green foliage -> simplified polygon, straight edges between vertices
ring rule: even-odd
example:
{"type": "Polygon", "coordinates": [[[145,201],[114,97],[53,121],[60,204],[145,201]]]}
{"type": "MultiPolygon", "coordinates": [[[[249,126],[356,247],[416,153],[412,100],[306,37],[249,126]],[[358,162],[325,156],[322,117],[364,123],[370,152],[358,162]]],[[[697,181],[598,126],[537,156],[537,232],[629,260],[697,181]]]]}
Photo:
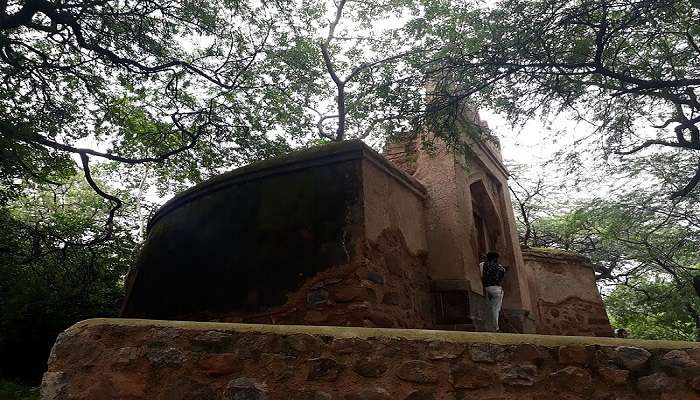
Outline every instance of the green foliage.
{"type": "Polygon", "coordinates": [[[322,1],[303,1],[300,7],[281,7],[271,10],[283,24],[275,25],[271,31],[260,69],[265,81],[269,83],[263,98],[269,101],[268,116],[293,140],[302,141],[320,137],[335,140],[354,138],[371,138],[380,140],[391,134],[412,131],[424,109],[424,79],[417,67],[433,52],[414,38],[401,22],[417,12],[418,5],[414,0],[361,2],[351,1],[330,2],[322,1]]]}
{"type": "Polygon", "coordinates": [[[35,387],[27,386],[12,382],[0,380],[0,400],[39,400],[39,388],[35,387]]]}
{"type": "MultiPolygon", "coordinates": [[[[700,293],[697,289],[697,282],[700,276],[700,227],[698,223],[699,211],[696,206],[697,200],[693,197],[678,201],[669,201],[664,195],[666,185],[678,180],[678,176],[666,182],[667,175],[653,176],[644,173],[644,181],[634,180],[605,199],[582,200],[564,212],[550,206],[530,214],[531,245],[542,246],[576,252],[588,256],[593,264],[613,326],[626,328],[633,338],[696,340],[700,322],[700,293]]],[[[516,208],[516,212],[522,213],[522,209],[516,208]]]]}
{"type": "MultiPolygon", "coordinates": [[[[631,270],[635,274],[653,273],[670,274],[676,273],[688,283],[693,274],[691,269],[700,264],[700,232],[694,224],[693,214],[676,214],[674,209],[655,208],[651,198],[646,198],[642,191],[635,191],[631,197],[626,196],[604,200],[593,200],[580,205],[567,213],[539,218],[534,225],[535,235],[535,245],[555,247],[585,254],[592,259],[601,279],[615,279],[627,276],[631,270]]],[[[677,202],[675,207],[682,209],[677,202]]]]}
{"type": "Polygon", "coordinates": [[[30,2],[11,0],[0,8],[0,41],[4,50],[0,62],[0,150],[2,156],[0,190],[11,190],[16,180],[61,182],[75,173],[75,163],[69,153],[84,155],[92,165],[107,160],[125,164],[119,172],[128,171],[128,165],[152,162],[150,171],[158,190],[171,192],[189,184],[198,182],[223,169],[286,152],[289,148],[285,139],[270,133],[277,125],[260,90],[250,90],[264,86],[262,72],[254,61],[260,57],[266,34],[275,22],[265,5],[253,2],[196,1],[62,2],[30,2]],[[168,185],[177,180],[181,185],[168,185]]]}
{"type": "Polygon", "coordinates": [[[645,339],[658,339],[691,341],[696,340],[696,329],[695,322],[687,310],[686,300],[691,299],[695,307],[700,309],[700,303],[695,293],[684,289],[680,294],[676,285],[659,279],[655,280],[644,278],[639,278],[622,286],[618,286],[605,297],[606,308],[612,325],[616,327],[624,327],[628,332],[630,338],[645,339]]]}
{"type": "Polygon", "coordinates": [[[608,162],[614,155],[619,161],[644,160],[644,156],[679,149],[694,162],[685,169],[666,171],[684,176],[684,185],[673,192],[673,197],[682,197],[690,193],[700,181],[700,166],[697,161],[697,152],[700,148],[700,92],[700,49],[697,33],[700,29],[700,8],[691,0],[635,1],[502,0],[483,7],[476,7],[468,0],[446,2],[425,1],[425,14],[409,24],[418,39],[441,48],[436,55],[422,70],[433,77],[435,96],[440,98],[436,112],[426,117],[437,128],[449,126],[454,117],[452,111],[458,101],[466,99],[477,107],[488,107],[508,117],[515,126],[536,116],[551,117],[562,115],[591,127],[588,135],[558,130],[555,135],[565,138],[574,136],[577,143],[561,153],[574,167],[582,153],[596,155],[599,161],[608,162]]]}
{"type": "Polygon", "coordinates": [[[49,185],[37,186],[0,208],[0,250],[0,353],[0,375],[13,376],[36,381],[45,368],[46,359],[57,334],[81,319],[99,316],[116,316],[123,296],[123,280],[132,262],[136,245],[133,222],[118,216],[111,239],[102,242],[102,222],[110,204],[91,190],[78,176],[59,188],[49,185]]]}

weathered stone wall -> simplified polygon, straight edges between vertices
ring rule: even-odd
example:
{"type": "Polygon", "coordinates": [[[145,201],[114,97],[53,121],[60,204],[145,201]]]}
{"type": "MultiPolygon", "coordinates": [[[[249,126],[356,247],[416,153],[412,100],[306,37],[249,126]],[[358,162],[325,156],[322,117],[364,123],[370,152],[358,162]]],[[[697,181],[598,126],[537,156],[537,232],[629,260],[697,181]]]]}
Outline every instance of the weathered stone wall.
{"type": "Polygon", "coordinates": [[[402,232],[407,246],[410,251],[417,254],[426,254],[428,250],[426,237],[425,210],[424,205],[426,198],[425,192],[417,190],[415,186],[405,184],[403,181],[396,179],[396,174],[402,173],[389,164],[373,162],[367,159],[362,162],[363,178],[363,198],[364,230],[366,239],[374,241],[387,229],[394,229],[402,232]]]}
{"type": "Polygon", "coordinates": [[[356,245],[361,247],[363,238],[362,183],[361,161],[366,147],[360,143],[343,143],[293,153],[287,156],[250,165],[215,177],[179,194],[165,204],[149,221],[148,235],[132,273],[123,310],[123,316],[162,319],[182,319],[189,316],[209,314],[215,316],[232,311],[256,312],[286,303],[288,295],[295,293],[313,276],[337,266],[352,262],[356,245]]]}
{"type": "Polygon", "coordinates": [[[541,334],[562,335],[611,336],[613,332],[600,294],[596,285],[594,272],[589,260],[577,254],[551,249],[528,249],[523,251],[531,297],[537,302],[534,311],[537,322],[537,332],[541,334]]]}
{"type": "Polygon", "coordinates": [[[248,400],[528,400],[695,400],[700,399],[700,349],[698,343],[623,340],[608,338],[587,338],[435,331],[169,322],[141,320],[92,320],[78,324],[61,335],[53,349],[41,391],[42,400],[133,400],[142,399],[165,400],[193,399],[248,400]]]}
{"type": "Polygon", "coordinates": [[[163,206],[149,223],[149,234],[132,277],[123,316],[143,318],[281,324],[399,327],[422,328],[432,326],[433,314],[425,257],[427,250],[423,209],[425,190],[417,181],[396,168],[362,142],[352,141],[299,152],[223,174],[180,194],[163,206]]]}
{"type": "Polygon", "coordinates": [[[422,328],[432,327],[433,315],[429,283],[424,255],[411,252],[401,232],[396,229],[387,229],[374,241],[367,240],[357,249],[352,262],[320,273],[307,281],[301,289],[290,296],[286,304],[259,313],[235,312],[219,315],[219,321],[270,324],[292,324],[346,326],[422,328]]]}

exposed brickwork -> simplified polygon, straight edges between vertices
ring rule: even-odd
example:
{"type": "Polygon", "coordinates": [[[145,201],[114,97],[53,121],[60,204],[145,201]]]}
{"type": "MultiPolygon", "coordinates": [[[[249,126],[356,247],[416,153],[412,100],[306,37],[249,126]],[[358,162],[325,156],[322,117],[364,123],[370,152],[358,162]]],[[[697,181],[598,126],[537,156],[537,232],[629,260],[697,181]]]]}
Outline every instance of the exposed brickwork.
{"type": "Polygon", "coordinates": [[[396,331],[383,337],[355,337],[350,329],[307,328],[305,333],[282,327],[251,331],[251,326],[217,325],[217,331],[211,327],[114,325],[107,322],[75,328],[61,335],[53,350],[42,388],[42,400],[222,399],[313,400],[408,399],[461,400],[532,400],[671,399],[700,400],[700,352],[694,343],[674,343],[680,348],[646,349],[636,347],[642,342],[607,339],[596,345],[557,342],[558,338],[526,336],[522,340],[534,340],[538,345],[517,342],[517,336],[499,335],[510,339],[497,344],[477,340],[499,340],[494,337],[451,333],[411,336],[411,330],[404,330],[406,337],[396,331]]]}
{"type": "Polygon", "coordinates": [[[538,329],[538,333],[556,335],[571,335],[600,336],[607,337],[612,336],[610,324],[604,307],[602,303],[586,301],[576,297],[571,297],[562,302],[552,303],[540,300],[538,306],[540,317],[538,329]]]}
{"type": "Polygon", "coordinates": [[[387,143],[383,152],[384,157],[397,167],[408,174],[413,175],[417,168],[417,161],[418,155],[417,140],[413,139],[398,143],[387,143]]]}
{"type": "MultiPolygon", "coordinates": [[[[436,309],[445,311],[445,303],[462,303],[470,314],[468,318],[456,318],[454,323],[440,323],[439,328],[451,325],[453,329],[495,329],[495,324],[484,321],[483,315],[472,306],[480,301],[470,301],[483,293],[478,266],[480,257],[491,251],[498,251],[502,265],[510,266],[504,282],[503,309],[513,311],[506,315],[504,328],[514,332],[534,332],[536,328],[530,314],[532,307],[527,287],[507,185],[508,174],[502,162],[499,148],[486,141],[474,141],[466,134],[460,139],[471,150],[465,155],[454,146],[430,134],[415,139],[407,139],[402,142],[386,144],[383,155],[398,168],[413,176],[426,188],[427,196],[425,214],[428,249],[428,264],[431,278],[437,281],[462,281],[466,289],[456,292],[439,294],[436,298],[436,309]],[[465,323],[457,320],[472,320],[465,323]]],[[[476,114],[471,112],[465,117],[479,125],[483,124],[476,114]]]]}
{"type": "Polygon", "coordinates": [[[397,230],[385,230],[376,241],[364,241],[350,264],[332,268],[319,274],[311,279],[282,306],[260,313],[234,313],[221,316],[193,315],[185,317],[190,320],[217,320],[228,322],[346,326],[423,328],[432,326],[433,314],[425,256],[420,254],[413,254],[408,248],[402,234],[397,230]]]}

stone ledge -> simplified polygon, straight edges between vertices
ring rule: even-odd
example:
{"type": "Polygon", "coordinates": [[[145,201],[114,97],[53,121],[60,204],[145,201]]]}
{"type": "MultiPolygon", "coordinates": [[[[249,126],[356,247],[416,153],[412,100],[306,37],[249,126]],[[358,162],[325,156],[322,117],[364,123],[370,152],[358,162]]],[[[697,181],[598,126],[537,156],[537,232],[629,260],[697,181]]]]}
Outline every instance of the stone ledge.
{"type": "Polygon", "coordinates": [[[578,253],[566,251],[554,248],[536,247],[523,247],[521,250],[524,260],[533,260],[551,263],[556,262],[572,262],[584,265],[588,267],[592,268],[591,262],[589,258],[578,253]]]}
{"type": "Polygon", "coordinates": [[[93,326],[107,325],[141,327],[159,327],[203,331],[212,330],[245,333],[259,333],[289,335],[306,334],[346,339],[351,338],[378,338],[383,337],[413,340],[438,341],[457,343],[486,343],[500,345],[511,345],[528,344],[546,347],[556,347],[573,345],[584,346],[590,345],[639,347],[650,349],[679,349],[700,348],[700,342],[669,341],[659,340],[643,340],[596,337],[497,333],[403,329],[348,327],[320,326],[248,324],[207,322],[174,321],[139,319],[97,318],[78,322],[66,331],[72,331],[93,326]]]}

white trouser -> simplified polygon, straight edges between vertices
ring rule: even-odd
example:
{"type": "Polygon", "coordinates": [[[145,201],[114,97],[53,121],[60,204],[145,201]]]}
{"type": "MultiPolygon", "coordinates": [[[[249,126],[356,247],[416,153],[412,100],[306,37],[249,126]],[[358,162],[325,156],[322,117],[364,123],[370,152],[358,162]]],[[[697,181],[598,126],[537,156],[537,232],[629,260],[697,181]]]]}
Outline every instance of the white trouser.
{"type": "Polygon", "coordinates": [[[499,330],[499,325],[498,321],[504,294],[503,288],[500,286],[486,286],[485,289],[487,293],[488,298],[494,324],[496,330],[499,330]]]}

